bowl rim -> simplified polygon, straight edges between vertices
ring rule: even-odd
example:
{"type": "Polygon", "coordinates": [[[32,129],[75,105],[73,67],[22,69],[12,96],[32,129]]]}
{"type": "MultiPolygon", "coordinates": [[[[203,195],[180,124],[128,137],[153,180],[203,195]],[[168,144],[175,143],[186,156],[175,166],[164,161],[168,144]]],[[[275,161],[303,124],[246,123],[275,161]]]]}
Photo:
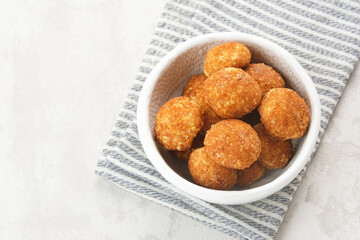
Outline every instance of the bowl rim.
{"type": "Polygon", "coordinates": [[[314,149],[320,129],[321,111],[320,99],[313,83],[307,72],[289,52],[277,44],[261,37],[249,34],[238,32],[217,32],[198,36],[190,39],[180,44],[173,49],[164,57],[160,61],[151,72],[145,80],[138,102],[137,116],[138,132],[140,141],[149,160],[165,179],[179,189],[186,193],[199,198],[208,202],[219,204],[239,204],[251,202],[262,199],[280,190],[292,181],[297,176],[307,163],[314,149]],[[302,151],[297,153],[296,159],[290,168],[285,171],[279,176],[270,182],[258,187],[248,189],[231,191],[215,190],[206,188],[195,184],[185,179],[172,170],[159,153],[155,145],[155,140],[152,135],[153,129],[150,128],[149,109],[151,97],[159,77],[164,69],[176,58],[194,46],[217,40],[233,41],[237,41],[241,42],[241,38],[258,44],[260,43],[287,60],[292,67],[295,73],[300,75],[311,106],[309,128],[303,141],[302,151]]]}

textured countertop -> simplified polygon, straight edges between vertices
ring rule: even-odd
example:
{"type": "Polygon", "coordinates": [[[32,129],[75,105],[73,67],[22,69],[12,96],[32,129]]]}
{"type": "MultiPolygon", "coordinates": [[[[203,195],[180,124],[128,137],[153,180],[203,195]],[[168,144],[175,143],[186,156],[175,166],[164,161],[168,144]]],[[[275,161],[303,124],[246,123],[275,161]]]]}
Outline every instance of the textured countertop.
{"type": "MultiPolygon", "coordinates": [[[[98,0],[84,1],[7,1],[0,6],[0,147],[1,151],[0,184],[0,239],[145,239],[149,240],[166,239],[232,239],[230,237],[169,209],[139,197],[120,188],[94,174],[94,168],[103,146],[111,130],[123,100],[147,47],[165,1],[98,0]]],[[[278,234],[276,239],[360,239],[360,84],[360,67],[358,64],[334,113],[320,146],[297,192],[278,234]]]]}

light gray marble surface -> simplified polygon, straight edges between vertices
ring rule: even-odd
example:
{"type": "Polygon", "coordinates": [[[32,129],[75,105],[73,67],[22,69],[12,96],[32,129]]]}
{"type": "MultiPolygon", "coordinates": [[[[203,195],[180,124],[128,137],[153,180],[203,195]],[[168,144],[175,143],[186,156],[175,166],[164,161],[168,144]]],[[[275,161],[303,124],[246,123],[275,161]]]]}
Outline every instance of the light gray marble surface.
{"type": "MultiPolygon", "coordinates": [[[[168,239],[231,239],[230,237],[169,209],[165,208],[119,188],[94,174],[94,166],[113,125],[122,102],[143,56],[164,4],[166,0],[148,1],[115,0],[61,1],[13,1],[7,0],[0,3],[0,155],[0,239],[145,239],[149,240],[168,239]]],[[[360,239],[360,67],[358,66],[354,72],[324,136],[323,141],[292,203],[276,239],[360,239]]]]}

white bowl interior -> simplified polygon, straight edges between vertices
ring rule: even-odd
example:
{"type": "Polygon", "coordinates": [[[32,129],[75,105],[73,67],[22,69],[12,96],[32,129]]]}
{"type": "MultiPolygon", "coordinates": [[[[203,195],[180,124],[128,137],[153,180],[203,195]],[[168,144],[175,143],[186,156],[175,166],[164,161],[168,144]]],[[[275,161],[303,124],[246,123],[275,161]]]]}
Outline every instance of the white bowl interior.
{"type": "MultiPolygon", "coordinates": [[[[210,35],[184,44],[176,49],[154,69],[155,73],[149,76],[148,81],[155,81],[151,84],[152,92],[148,94],[148,105],[144,106],[139,106],[139,110],[145,109],[148,110],[137,114],[148,114],[145,119],[149,121],[146,125],[149,126],[152,136],[152,141],[146,143],[145,150],[154,147],[153,151],[158,152],[169,168],[162,166],[161,172],[167,172],[165,178],[171,182],[174,172],[189,182],[193,183],[186,164],[178,160],[168,151],[161,146],[155,139],[153,132],[156,113],[162,105],[170,99],[174,97],[180,96],[183,88],[189,78],[196,74],[202,73],[205,56],[207,52],[211,47],[230,41],[237,41],[246,45],[250,50],[252,54],[252,62],[262,62],[271,66],[282,75],[288,85],[304,98],[310,110],[311,120],[309,131],[316,131],[311,134],[311,138],[317,137],[318,132],[319,118],[313,119],[314,114],[318,115],[319,108],[315,110],[313,104],[318,102],[316,92],[314,86],[310,86],[311,80],[294,58],[279,46],[264,39],[244,34],[225,34],[221,35],[210,35]],[[309,89],[314,89],[310,94],[309,89]]],[[[306,151],[312,151],[313,147],[309,150],[309,143],[304,150],[304,142],[308,140],[310,134],[306,134],[303,138],[293,141],[294,145],[294,155],[288,165],[284,168],[276,170],[267,170],[265,176],[260,180],[248,188],[243,188],[235,187],[231,192],[244,192],[251,189],[256,189],[260,190],[262,186],[268,185],[292,168],[294,164],[298,164],[296,174],[292,174],[294,178],[307,161],[311,152],[299,156],[301,152],[306,151]]],[[[226,192],[208,189],[198,186],[192,186],[186,183],[190,188],[188,192],[201,189],[205,195],[210,194],[209,198],[200,196],[207,201],[219,203],[239,203],[245,201],[223,201],[213,200],[210,195],[216,197],[216,192],[222,193],[226,192]]],[[[287,177],[288,182],[280,184],[276,184],[277,188],[274,192],[280,189],[292,180],[287,177]]],[[[178,185],[185,182],[178,178],[182,182],[174,181],[178,185]]],[[[312,139],[310,145],[314,145],[315,141],[312,139]]],[[[186,191],[185,186],[179,187],[186,191]]],[[[139,132],[143,129],[139,125],[139,132]]]]}

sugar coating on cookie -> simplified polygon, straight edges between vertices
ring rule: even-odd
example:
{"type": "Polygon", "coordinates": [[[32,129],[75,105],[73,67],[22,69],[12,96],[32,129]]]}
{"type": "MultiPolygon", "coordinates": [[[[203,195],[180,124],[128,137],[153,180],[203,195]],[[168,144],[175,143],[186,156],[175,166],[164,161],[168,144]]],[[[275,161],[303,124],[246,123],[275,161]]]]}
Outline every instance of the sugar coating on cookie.
{"type": "Polygon", "coordinates": [[[211,75],[204,83],[204,91],[206,100],[216,114],[224,118],[240,118],[255,109],[261,101],[262,96],[262,92],[259,86],[251,76],[241,69],[237,68],[225,68],[211,75]]]}
{"type": "Polygon", "coordinates": [[[185,97],[178,97],[170,100],[163,105],[158,112],[156,116],[155,123],[155,136],[159,143],[169,150],[183,151],[191,147],[193,140],[196,136],[201,128],[203,123],[202,116],[202,110],[200,106],[194,102],[191,98],[185,97]]]}
{"type": "Polygon", "coordinates": [[[248,186],[257,181],[264,175],[266,168],[262,165],[261,165],[259,161],[255,161],[250,167],[243,170],[237,170],[238,177],[237,181],[237,185],[244,187],[248,186]]]}
{"type": "Polygon", "coordinates": [[[236,183],[237,179],[237,174],[235,169],[227,168],[216,163],[204,153],[204,148],[200,148],[194,150],[191,154],[189,159],[188,166],[190,173],[195,183],[202,186],[213,189],[222,190],[231,190],[236,183]]]}
{"type": "Polygon", "coordinates": [[[193,142],[190,148],[184,151],[173,151],[174,155],[180,160],[187,163],[190,157],[190,155],[194,149],[200,148],[204,146],[203,143],[204,139],[204,135],[202,135],[198,134],[193,141],[193,142]]]}
{"type": "Polygon", "coordinates": [[[283,167],[287,164],[290,159],[292,155],[292,143],[291,139],[285,140],[280,139],[269,134],[264,125],[261,123],[254,126],[254,128],[258,135],[260,139],[261,143],[261,152],[258,161],[265,167],[269,169],[278,169],[283,167]]]}
{"type": "Polygon", "coordinates": [[[262,100],[258,109],[261,117],[261,121],[265,126],[271,135],[284,139],[289,139],[298,138],[302,137],[305,133],[308,127],[310,118],[309,114],[309,110],[304,100],[294,91],[290,89],[284,88],[275,88],[267,92],[262,100]]]}
{"type": "Polygon", "coordinates": [[[243,70],[246,72],[251,76],[253,77],[260,87],[262,91],[263,95],[273,88],[284,88],[285,86],[285,82],[281,75],[270,66],[267,65],[263,63],[253,63],[255,64],[250,64],[243,70]]]}
{"type": "Polygon", "coordinates": [[[209,77],[211,75],[215,72],[222,69],[229,67],[233,67],[242,68],[246,66],[250,63],[251,57],[251,53],[249,49],[244,45],[240,43],[236,42],[228,42],[214,47],[209,50],[205,58],[204,67],[204,74],[209,77]]]}
{"type": "Polygon", "coordinates": [[[199,74],[190,78],[188,82],[184,88],[183,91],[182,95],[188,97],[192,98],[193,100],[201,106],[203,113],[203,126],[200,130],[200,134],[205,135],[206,133],[210,128],[213,124],[221,120],[222,118],[215,113],[210,107],[206,101],[205,98],[203,87],[204,83],[207,78],[204,74],[199,74]]]}
{"type": "Polygon", "coordinates": [[[248,124],[240,120],[234,119],[226,119],[228,120],[223,120],[213,125],[206,135],[204,141],[205,151],[208,157],[219,164],[229,168],[242,169],[248,168],[251,164],[257,160],[261,151],[261,142],[255,130],[248,124]]]}

